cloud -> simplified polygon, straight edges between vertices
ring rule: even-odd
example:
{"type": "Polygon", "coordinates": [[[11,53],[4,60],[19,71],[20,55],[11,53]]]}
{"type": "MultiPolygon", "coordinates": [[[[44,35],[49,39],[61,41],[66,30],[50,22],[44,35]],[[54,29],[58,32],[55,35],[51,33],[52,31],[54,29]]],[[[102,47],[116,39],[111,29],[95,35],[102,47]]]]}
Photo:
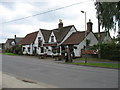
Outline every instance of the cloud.
{"type": "Polygon", "coordinates": [[[80,12],[82,11],[81,10],[85,11],[87,14],[87,22],[88,22],[90,18],[93,23],[93,31],[96,32],[97,32],[98,28],[97,27],[96,10],[95,9],[94,3],[93,1],[85,0],[41,0],[33,1],[23,0],[20,2],[21,1],[7,2],[0,3],[0,21],[5,22],[12,20],[18,19],[21,18],[28,16],[32,16],[33,15],[51,10],[73,4],[80,2],[82,3],[71,7],[70,7],[55,11],[44,14],[39,15],[24,19],[21,20],[8,23],[2,25],[2,31],[0,31],[0,33],[2,33],[4,40],[1,40],[0,38],[0,42],[5,42],[6,37],[7,38],[14,37],[15,33],[18,37],[24,37],[26,34],[39,30],[39,28],[48,29],[53,29],[58,27],[58,20],[61,19],[63,20],[64,26],[72,25],[76,25],[75,26],[78,31],[84,31],[85,29],[85,14],[80,12]],[[86,2],[87,1],[89,2],[86,2]]]}

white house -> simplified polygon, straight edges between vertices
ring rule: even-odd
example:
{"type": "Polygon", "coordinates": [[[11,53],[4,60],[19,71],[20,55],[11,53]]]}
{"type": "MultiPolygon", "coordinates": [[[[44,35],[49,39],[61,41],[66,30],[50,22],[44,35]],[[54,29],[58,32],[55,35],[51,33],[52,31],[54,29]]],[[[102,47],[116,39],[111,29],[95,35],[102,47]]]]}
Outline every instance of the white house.
{"type": "MultiPolygon", "coordinates": [[[[89,20],[89,22],[87,24],[87,31],[80,32],[79,33],[76,29],[74,25],[64,26],[63,27],[63,23],[60,19],[59,25],[58,23],[58,28],[50,30],[43,29],[39,29],[39,31],[31,33],[26,35],[25,38],[19,43],[22,45],[23,49],[23,53],[26,54],[35,54],[42,55],[40,54],[55,55],[66,55],[61,52],[65,51],[67,48],[67,46],[71,46],[72,49],[71,49],[74,54],[75,57],[80,57],[81,55],[81,49],[83,49],[86,44],[86,40],[89,40],[90,42],[90,46],[91,46],[98,43],[98,33],[93,33],[92,31],[92,27],[93,23],[89,20]],[[85,36],[86,34],[86,38],[85,36]]],[[[101,38],[102,42],[110,41],[112,40],[109,34],[107,34],[104,32],[101,33],[101,38]]]]}
{"type": "MultiPolygon", "coordinates": [[[[81,55],[81,49],[84,49],[85,45],[86,47],[86,43],[87,41],[85,40],[89,40],[90,44],[89,42],[89,46],[94,46],[92,45],[98,44],[98,33],[93,33],[92,31],[92,27],[93,23],[89,20],[89,22],[87,24],[87,31],[79,32],[75,32],[70,35],[62,44],[63,45],[72,47],[71,52],[73,52],[74,56],[77,57],[81,57],[82,53],[81,55]]],[[[112,39],[109,34],[106,34],[106,32],[102,32],[100,33],[101,35],[101,41],[104,42],[110,42],[112,39]]]]}
{"type": "Polygon", "coordinates": [[[28,54],[32,55],[33,53],[37,53],[37,47],[34,46],[36,37],[37,37],[38,33],[38,31],[34,32],[28,34],[20,41],[19,45],[22,45],[23,54],[28,54]]]}
{"type": "Polygon", "coordinates": [[[58,28],[52,30],[40,29],[39,30],[39,31],[28,34],[23,39],[20,43],[22,45],[23,49],[23,54],[31,54],[29,55],[36,54],[40,55],[43,54],[52,55],[56,55],[61,54],[61,51],[65,49],[64,46],[60,46],[62,42],[64,42],[72,33],[77,31],[75,27],[74,26],[74,25],[67,26],[63,26],[63,21],[62,23],[61,19],[58,25],[58,28]]]}
{"type": "Polygon", "coordinates": [[[64,40],[66,41],[61,44],[68,46],[66,45],[71,45],[73,48],[73,50],[75,57],[80,57],[81,55],[81,49],[85,48],[83,47],[86,46],[86,40],[90,40],[90,46],[94,46],[93,45],[98,43],[98,41],[94,34],[92,32],[88,32],[86,38],[85,35],[85,31],[81,32],[76,32],[71,35],[67,40],[64,40]]]}

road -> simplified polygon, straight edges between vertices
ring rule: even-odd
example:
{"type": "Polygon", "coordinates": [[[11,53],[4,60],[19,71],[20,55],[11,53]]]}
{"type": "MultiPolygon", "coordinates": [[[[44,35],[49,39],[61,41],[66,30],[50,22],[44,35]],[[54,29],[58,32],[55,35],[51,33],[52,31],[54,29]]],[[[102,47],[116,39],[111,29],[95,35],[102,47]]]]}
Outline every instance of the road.
{"type": "MultiPolygon", "coordinates": [[[[28,79],[32,80],[36,82],[41,82],[46,84],[55,86],[61,88],[118,88],[118,70],[116,69],[98,68],[94,67],[89,67],[73,65],[61,64],[56,63],[50,60],[45,60],[43,59],[41,60],[37,58],[30,56],[31,57],[19,56],[11,56],[3,55],[2,58],[2,68],[3,72],[5,72],[20,78],[28,79]]],[[[4,83],[4,80],[3,81],[4,83]]]]}

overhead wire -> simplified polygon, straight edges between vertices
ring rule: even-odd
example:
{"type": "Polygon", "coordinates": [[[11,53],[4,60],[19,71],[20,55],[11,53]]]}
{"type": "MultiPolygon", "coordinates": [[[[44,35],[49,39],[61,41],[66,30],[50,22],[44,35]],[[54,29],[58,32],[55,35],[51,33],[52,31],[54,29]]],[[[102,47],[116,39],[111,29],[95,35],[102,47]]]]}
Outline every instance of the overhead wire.
{"type": "Polygon", "coordinates": [[[12,20],[1,23],[0,24],[4,24],[17,21],[25,19],[32,17],[33,17],[44,14],[48,13],[62,9],[70,7],[83,3],[88,2],[86,1],[84,2],[80,2],[69,5],[65,6],[55,9],[43,12],[31,15],[32,16],[27,16],[25,17],[12,20]]]}

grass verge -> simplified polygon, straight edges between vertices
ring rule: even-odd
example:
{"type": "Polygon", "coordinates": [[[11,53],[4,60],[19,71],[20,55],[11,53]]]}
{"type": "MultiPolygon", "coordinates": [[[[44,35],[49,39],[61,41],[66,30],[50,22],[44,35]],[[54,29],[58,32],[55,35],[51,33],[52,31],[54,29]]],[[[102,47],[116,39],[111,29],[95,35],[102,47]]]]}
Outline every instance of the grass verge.
{"type": "Polygon", "coordinates": [[[7,55],[16,56],[16,54],[10,53],[4,53],[2,54],[7,55]]]}
{"type": "Polygon", "coordinates": [[[73,62],[69,63],[66,64],[70,64],[81,65],[88,66],[92,66],[99,67],[112,68],[120,68],[120,64],[116,64],[108,63],[84,63],[76,62],[73,62]]]}
{"type": "MultiPolygon", "coordinates": [[[[87,58],[88,61],[112,61],[108,59],[103,59],[95,58],[87,58]]],[[[86,59],[84,58],[77,58],[73,60],[77,61],[81,61],[82,59],[82,61],[86,59]]],[[[118,61],[116,60],[115,60],[113,61],[118,61]]]]}

